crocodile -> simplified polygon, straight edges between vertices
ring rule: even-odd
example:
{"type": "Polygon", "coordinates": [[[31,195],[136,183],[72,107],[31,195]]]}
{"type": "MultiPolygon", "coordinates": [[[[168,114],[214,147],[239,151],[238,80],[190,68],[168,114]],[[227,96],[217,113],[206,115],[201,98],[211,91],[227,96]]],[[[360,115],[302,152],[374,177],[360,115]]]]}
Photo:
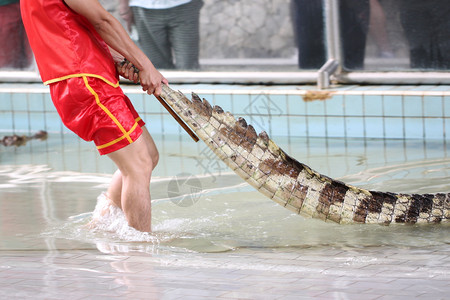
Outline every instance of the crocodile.
{"type": "Polygon", "coordinates": [[[228,167],[254,188],[277,203],[302,216],[316,218],[328,222],[335,222],[340,224],[361,223],[375,223],[387,225],[393,223],[447,223],[450,215],[450,193],[422,194],[409,194],[373,191],[350,185],[321,174],[287,154],[263,131],[258,134],[253,126],[241,117],[236,119],[230,112],[226,112],[219,106],[213,106],[193,92],[191,101],[181,92],[172,90],[168,85],[163,85],[161,97],[228,167]]]}
{"type": "Polygon", "coordinates": [[[36,139],[43,141],[47,139],[48,135],[47,131],[41,130],[34,134],[35,135],[27,136],[24,135],[20,136],[15,134],[10,136],[5,136],[1,139],[0,140],[0,145],[6,146],[6,147],[10,146],[14,146],[18,147],[26,145],[26,144],[29,140],[36,139]]]}

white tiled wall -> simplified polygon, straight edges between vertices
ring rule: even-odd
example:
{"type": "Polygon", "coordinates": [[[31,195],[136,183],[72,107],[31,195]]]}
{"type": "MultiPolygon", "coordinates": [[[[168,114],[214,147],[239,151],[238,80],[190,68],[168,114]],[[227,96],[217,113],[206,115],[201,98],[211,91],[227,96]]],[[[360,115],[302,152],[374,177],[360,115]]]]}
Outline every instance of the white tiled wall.
{"type": "MultiPolygon", "coordinates": [[[[226,111],[230,111],[237,117],[243,117],[259,131],[265,130],[272,136],[357,138],[414,139],[448,139],[450,131],[450,86],[347,86],[334,88],[332,97],[326,100],[304,101],[302,97],[306,91],[315,87],[297,86],[257,87],[222,85],[174,86],[187,94],[191,91],[196,91],[202,98],[206,98],[210,103],[219,105],[226,111]]],[[[4,85],[0,89],[0,132],[32,132],[43,129],[52,132],[67,132],[58,117],[46,88],[28,89],[10,89],[4,85]]],[[[153,97],[143,94],[139,88],[126,86],[124,89],[147,124],[152,133],[179,134],[179,126],[153,97]]]]}

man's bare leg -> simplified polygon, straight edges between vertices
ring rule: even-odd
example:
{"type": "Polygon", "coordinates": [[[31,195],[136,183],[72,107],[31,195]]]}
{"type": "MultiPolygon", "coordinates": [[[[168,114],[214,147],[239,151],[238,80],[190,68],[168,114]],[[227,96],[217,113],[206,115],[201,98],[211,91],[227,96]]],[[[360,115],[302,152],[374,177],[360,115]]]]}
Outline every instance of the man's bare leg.
{"type": "Polygon", "coordinates": [[[149,232],[151,229],[151,212],[150,191],[149,187],[150,183],[151,173],[158,160],[158,153],[155,145],[147,130],[144,127],[144,132],[135,142],[128,146],[107,155],[116,163],[120,171],[115,173],[112,184],[108,190],[108,195],[117,206],[122,208],[127,218],[129,225],[140,231],[149,232]],[[117,196],[120,195],[120,202],[117,196]]]}
{"type": "Polygon", "coordinates": [[[143,132],[142,135],[146,141],[147,147],[148,145],[148,150],[153,162],[153,167],[152,171],[154,169],[159,161],[159,153],[157,149],[156,145],[152,137],[145,126],[143,127],[142,128],[143,132]]]}
{"type": "MultiPolygon", "coordinates": [[[[121,204],[122,182],[122,175],[119,168],[114,174],[107,192],[107,196],[117,207],[122,208],[121,204]]],[[[159,160],[159,153],[153,139],[148,131],[146,127],[142,127],[143,131],[142,136],[145,140],[148,148],[149,153],[152,159],[153,165],[153,170],[156,166],[159,160]]]]}
{"type": "Polygon", "coordinates": [[[113,176],[107,191],[106,195],[109,200],[116,206],[120,208],[122,208],[121,203],[122,183],[122,175],[119,169],[117,169],[113,176]]]}

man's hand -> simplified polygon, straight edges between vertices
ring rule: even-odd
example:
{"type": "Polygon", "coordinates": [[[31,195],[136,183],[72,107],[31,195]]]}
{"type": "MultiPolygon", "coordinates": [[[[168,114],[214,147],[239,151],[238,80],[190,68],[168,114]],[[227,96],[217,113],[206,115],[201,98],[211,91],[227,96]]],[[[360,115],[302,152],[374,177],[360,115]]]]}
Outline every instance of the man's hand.
{"type": "Polygon", "coordinates": [[[156,96],[160,96],[162,89],[161,85],[164,84],[168,85],[168,80],[164,77],[162,75],[151,63],[146,67],[144,69],[139,71],[140,83],[144,92],[145,90],[149,95],[153,94],[156,96]]]}
{"type": "Polygon", "coordinates": [[[131,62],[126,59],[118,52],[113,49],[114,48],[109,47],[110,52],[111,54],[117,70],[120,76],[121,76],[136,83],[140,82],[139,81],[139,71],[131,62]]]}
{"type": "Polygon", "coordinates": [[[159,96],[161,92],[161,83],[168,85],[168,81],[151,65],[147,73],[144,69],[142,72],[136,68],[133,64],[126,59],[124,59],[119,63],[115,63],[120,75],[126,78],[135,82],[136,83],[140,81],[140,83],[144,91],[145,91],[149,94],[155,94],[155,96],[159,96]],[[140,74],[144,74],[144,78],[149,78],[149,80],[144,82],[140,79],[140,74]]]}
{"type": "Polygon", "coordinates": [[[118,71],[120,76],[121,76],[134,82],[134,83],[138,83],[139,81],[139,71],[132,63],[125,59],[124,59],[120,62],[115,62],[116,68],[118,71]]]}

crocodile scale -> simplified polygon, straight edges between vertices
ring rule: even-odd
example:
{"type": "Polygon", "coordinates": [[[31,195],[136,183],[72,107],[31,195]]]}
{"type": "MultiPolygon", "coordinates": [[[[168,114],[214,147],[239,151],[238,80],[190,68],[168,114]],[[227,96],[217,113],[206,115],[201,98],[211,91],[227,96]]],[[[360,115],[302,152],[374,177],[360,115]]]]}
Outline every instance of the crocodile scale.
{"type": "Polygon", "coordinates": [[[223,162],[248,183],[260,192],[279,204],[301,215],[342,224],[355,223],[378,223],[382,224],[399,223],[447,223],[450,215],[450,193],[424,194],[408,194],[372,191],[353,186],[320,174],[288,155],[272,141],[264,131],[258,134],[252,125],[247,124],[244,118],[236,119],[231,113],[223,111],[221,107],[217,106],[212,107],[206,99],[202,100],[193,92],[191,101],[182,93],[163,85],[161,96],[223,162]]]}

